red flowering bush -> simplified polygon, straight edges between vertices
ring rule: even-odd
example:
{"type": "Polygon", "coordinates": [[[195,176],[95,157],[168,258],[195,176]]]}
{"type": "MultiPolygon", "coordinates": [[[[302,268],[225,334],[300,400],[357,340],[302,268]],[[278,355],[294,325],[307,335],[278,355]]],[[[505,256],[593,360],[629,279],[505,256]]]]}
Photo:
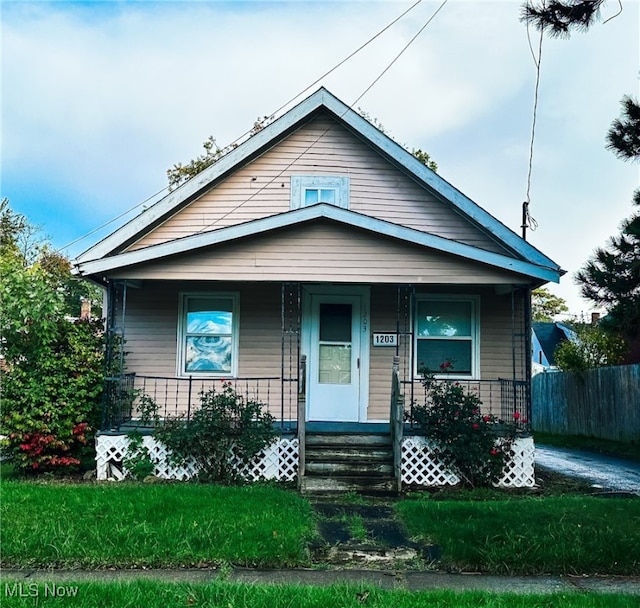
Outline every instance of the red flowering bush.
{"type": "Polygon", "coordinates": [[[426,389],[426,403],[413,405],[413,420],[433,443],[436,456],[454,472],[458,475],[464,484],[473,487],[491,485],[500,479],[510,453],[515,427],[505,429],[504,425],[499,425],[496,417],[481,412],[482,403],[477,395],[466,390],[456,382],[436,380],[432,374],[425,373],[423,383],[426,389]]]}
{"type": "Polygon", "coordinates": [[[103,379],[102,323],[98,321],[79,321],[74,323],[61,319],[52,324],[52,333],[46,341],[36,341],[32,350],[22,348],[23,355],[10,359],[2,373],[3,408],[0,418],[0,434],[4,435],[3,450],[18,468],[25,472],[62,472],[77,468],[83,459],[92,453],[93,433],[98,421],[103,379]]]}

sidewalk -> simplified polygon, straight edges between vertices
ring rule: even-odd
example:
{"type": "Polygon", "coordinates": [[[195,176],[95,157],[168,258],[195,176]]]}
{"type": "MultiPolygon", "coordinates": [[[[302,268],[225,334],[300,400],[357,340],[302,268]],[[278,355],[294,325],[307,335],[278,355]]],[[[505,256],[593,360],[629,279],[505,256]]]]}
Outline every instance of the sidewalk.
{"type": "Polygon", "coordinates": [[[448,589],[458,591],[482,591],[525,594],[541,594],[579,592],[584,593],[620,593],[640,596],[640,577],[587,576],[517,576],[513,577],[476,574],[455,574],[432,571],[354,570],[324,570],[302,569],[280,570],[242,569],[225,570],[205,569],[109,570],[4,570],[0,574],[0,582],[37,583],[58,583],[117,582],[141,580],[156,580],[165,582],[205,584],[218,580],[228,582],[268,585],[305,585],[322,586],[343,584],[415,591],[448,589]]]}

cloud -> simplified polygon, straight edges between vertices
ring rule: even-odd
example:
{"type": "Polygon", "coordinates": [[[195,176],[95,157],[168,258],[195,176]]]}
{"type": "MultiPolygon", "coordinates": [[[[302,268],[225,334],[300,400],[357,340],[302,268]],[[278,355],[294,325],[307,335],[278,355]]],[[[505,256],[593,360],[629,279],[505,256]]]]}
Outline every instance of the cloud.
{"type": "MultiPolygon", "coordinates": [[[[3,105],[3,192],[19,210],[44,226],[60,246],[146,198],[166,185],[166,168],[201,154],[201,143],[211,134],[224,146],[246,131],[257,117],[271,113],[362,44],[411,5],[403,2],[20,2],[3,4],[3,105]]],[[[442,176],[519,233],[521,203],[525,196],[535,72],[524,26],[518,20],[520,1],[503,2],[450,1],[372,89],[356,104],[378,119],[399,142],[428,151],[439,164],[442,176]]],[[[639,28],[639,5],[626,2],[622,16],[567,41],[545,40],[531,191],[533,214],[541,225],[531,241],[569,270],[576,270],[630,212],[631,191],[638,185],[637,171],[604,151],[604,133],[619,110],[621,95],[637,91],[639,28]]],[[[322,83],[347,104],[354,102],[429,19],[439,4],[426,1],[322,83]]],[[[566,280],[563,288],[575,299],[576,289],[566,280]]]]}

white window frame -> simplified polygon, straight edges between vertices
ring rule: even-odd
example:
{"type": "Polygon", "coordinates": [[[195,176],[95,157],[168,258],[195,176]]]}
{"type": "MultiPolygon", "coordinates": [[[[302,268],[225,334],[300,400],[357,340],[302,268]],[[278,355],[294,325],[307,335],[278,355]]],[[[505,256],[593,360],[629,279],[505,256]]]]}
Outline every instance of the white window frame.
{"type": "Polygon", "coordinates": [[[302,208],[306,206],[305,199],[305,194],[307,190],[334,190],[336,194],[334,205],[344,209],[349,209],[350,190],[350,182],[349,177],[344,176],[312,175],[291,175],[291,192],[290,209],[293,210],[302,208]]]}
{"type": "Polygon", "coordinates": [[[206,378],[237,378],[238,367],[239,329],[240,325],[239,321],[240,301],[238,292],[228,292],[208,291],[206,292],[181,292],[179,302],[177,353],[177,377],[184,377],[196,376],[206,378]],[[230,372],[198,371],[187,372],[185,368],[186,362],[186,348],[187,328],[186,315],[189,300],[199,298],[224,298],[232,300],[232,322],[231,345],[232,351],[230,372]]]}
{"type": "Polygon", "coordinates": [[[419,369],[418,340],[454,340],[469,341],[468,337],[419,337],[418,332],[418,303],[423,302],[463,302],[471,304],[471,374],[455,373],[455,365],[453,373],[441,374],[434,370],[434,377],[440,379],[456,379],[461,380],[480,379],[480,297],[475,295],[445,294],[432,295],[424,294],[417,294],[415,298],[413,318],[414,326],[414,363],[413,368],[414,378],[418,379],[422,377],[419,369]]]}

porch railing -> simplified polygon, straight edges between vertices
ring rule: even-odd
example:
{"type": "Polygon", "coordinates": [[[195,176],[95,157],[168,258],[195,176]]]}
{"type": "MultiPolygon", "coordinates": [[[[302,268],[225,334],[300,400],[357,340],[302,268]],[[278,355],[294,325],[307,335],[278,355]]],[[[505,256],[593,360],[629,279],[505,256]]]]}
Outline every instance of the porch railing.
{"type": "MultiPolygon", "coordinates": [[[[134,374],[125,374],[106,378],[103,396],[103,408],[101,430],[119,429],[123,425],[145,426],[146,422],[142,409],[145,400],[151,399],[157,407],[157,414],[161,420],[180,417],[187,419],[200,407],[202,392],[223,390],[223,382],[228,384],[240,395],[246,399],[258,401],[269,406],[269,411],[283,422],[287,416],[281,398],[281,377],[249,377],[225,379],[214,379],[210,378],[146,376],[134,374]]],[[[288,413],[295,419],[296,411],[288,413]]]]}
{"type": "MultiPolygon", "coordinates": [[[[467,380],[445,380],[461,385],[464,389],[477,395],[482,403],[481,409],[483,413],[494,415],[503,423],[515,423],[519,429],[526,430],[530,428],[531,413],[530,382],[526,380],[507,379],[499,378],[497,379],[467,380]]],[[[412,409],[414,404],[422,404],[426,403],[427,391],[420,379],[401,381],[401,389],[404,397],[406,418],[412,423],[413,419],[412,409]]]]}
{"type": "Polygon", "coordinates": [[[399,369],[399,356],[394,356],[393,361],[391,383],[392,381],[390,409],[390,428],[392,441],[394,476],[396,483],[396,488],[399,493],[402,489],[402,445],[404,425],[404,399],[401,391],[401,387],[399,369]]]}

